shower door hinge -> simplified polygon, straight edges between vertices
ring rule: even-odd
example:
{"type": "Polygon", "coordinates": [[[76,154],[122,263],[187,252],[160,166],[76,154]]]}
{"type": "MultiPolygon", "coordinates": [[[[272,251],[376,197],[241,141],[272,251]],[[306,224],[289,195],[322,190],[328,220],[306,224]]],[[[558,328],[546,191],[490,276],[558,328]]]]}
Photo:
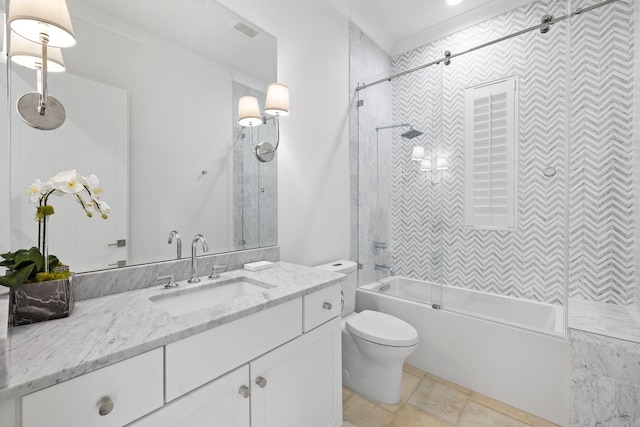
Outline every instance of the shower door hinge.
{"type": "Polygon", "coordinates": [[[364,104],[364,100],[358,100],[357,103],[357,107],[362,107],[364,104]]]}

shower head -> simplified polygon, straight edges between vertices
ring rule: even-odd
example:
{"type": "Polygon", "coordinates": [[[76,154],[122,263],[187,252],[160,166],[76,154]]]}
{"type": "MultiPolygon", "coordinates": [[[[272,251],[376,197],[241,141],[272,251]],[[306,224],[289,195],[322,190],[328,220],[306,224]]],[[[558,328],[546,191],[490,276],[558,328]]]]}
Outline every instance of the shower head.
{"type": "Polygon", "coordinates": [[[408,131],[400,135],[404,138],[410,140],[419,136],[423,134],[423,132],[416,130],[412,128],[408,131]]]}

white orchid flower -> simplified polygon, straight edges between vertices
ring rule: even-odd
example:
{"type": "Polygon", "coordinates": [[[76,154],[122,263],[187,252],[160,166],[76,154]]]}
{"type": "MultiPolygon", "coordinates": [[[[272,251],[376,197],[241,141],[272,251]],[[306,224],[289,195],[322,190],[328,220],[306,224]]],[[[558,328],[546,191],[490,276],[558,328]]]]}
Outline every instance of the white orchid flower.
{"type": "Polygon", "coordinates": [[[95,199],[98,209],[102,214],[102,218],[106,219],[111,210],[110,206],[104,201],[99,199],[95,199]]]}
{"type": "MultiPolygon", "coordinates": [[[[96,175],[91,174],[86,178],[78,174],[76,170],[68,170],[66,171],[61,171],[44,183],[37,179],[27,190],[31,203],[38,206],[38,215],[49,215],[53,214],[53,210],[49,213],[40,214],[40,209],[42,205],[47,206],[47,201],[50,195],[61,196],[67,194],[71,194],[75,195],[76,200],[82,207],[88,217],[92,217],[94,212],[98,211],[105,220],[112,209],[106,202],[100,200],[98,195],[103,191],[99,186],[99,180],[96,175]]],[[[39,216],[36,218],[40,221],[43,219],[39,216]]]]}
{"type": "Polygon", "coordinates": [[[92,174],[86,178],[86,184],[94,196],[100,196],[98,195],[102,192],[102,188],[99,185],[99,180],[96,175],[92,174]]]}
{"type": "Polygon", "coordinates": [[[38,205],[41,197],[45,192],[43,183],[37,178],[36,181],[28,187],[27,192],[30,198],[30,203],[34,205],[38,205]]]}
{"type": "Polygon", "coordinates": [[[60,172],[50,179],[51,187],[54,189],[66,194],[76,194],[80,192],[85,189],[84,185],[84,178],[79,175],[75,170],[71,170],[67,171],[62,171],[60,172]]]}

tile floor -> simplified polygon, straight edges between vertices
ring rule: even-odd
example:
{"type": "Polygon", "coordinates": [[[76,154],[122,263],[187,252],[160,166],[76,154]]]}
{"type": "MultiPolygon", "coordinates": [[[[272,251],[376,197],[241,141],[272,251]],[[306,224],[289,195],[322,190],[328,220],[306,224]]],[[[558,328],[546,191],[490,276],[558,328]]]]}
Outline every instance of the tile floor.
{"type": "Polygon", "coordinates": [[[405,365],[403,376],[403,385],[401,401],[395,405],[377,404],[343,387],[343,427],[442,427],[448,426],[465,427],[550,427],[556,425],[495,400],[427,373],[409,365],[405,365]]]}

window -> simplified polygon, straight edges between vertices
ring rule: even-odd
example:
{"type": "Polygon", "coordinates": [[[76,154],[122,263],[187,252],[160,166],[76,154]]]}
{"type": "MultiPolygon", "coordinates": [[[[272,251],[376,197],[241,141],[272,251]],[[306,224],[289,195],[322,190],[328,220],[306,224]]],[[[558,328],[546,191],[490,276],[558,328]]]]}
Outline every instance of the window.
{"type": "Polygon", "coordinates": [[[516,77],[506,79],[466,89],[465,94],[465,226],[477,228],[513,228],[515,224],[515,172],[517,115],[516,106],[517,92],[516,77]]]}

